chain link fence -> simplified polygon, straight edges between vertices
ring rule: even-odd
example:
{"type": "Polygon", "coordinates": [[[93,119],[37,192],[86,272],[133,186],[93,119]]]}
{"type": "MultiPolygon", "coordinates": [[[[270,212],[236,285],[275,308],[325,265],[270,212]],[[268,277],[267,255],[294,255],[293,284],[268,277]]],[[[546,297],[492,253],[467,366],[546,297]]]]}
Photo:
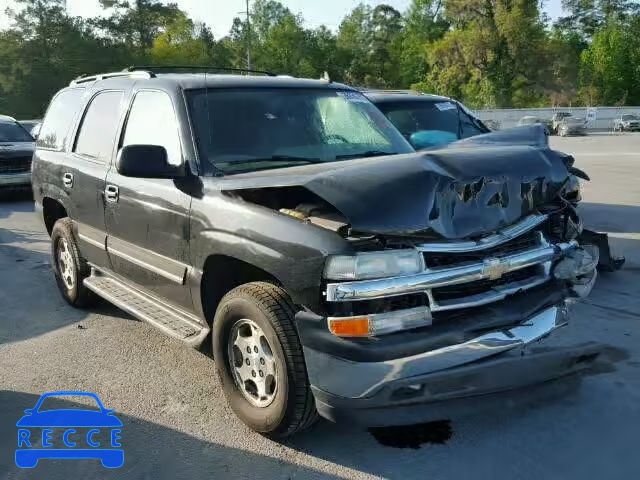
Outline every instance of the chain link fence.
{"type": "Polygon", "coordinates": [[[480,120],[498,123],[500,129],[504,129],[514,127],[521,118],[525,116],[533,116],[543,120],[549,120],[555,113],[562,112],[569,112],[574,116],[587,119],[587,129],[593,131],[613,131],[614,119],[620,119],[623,114],[632,114],[637,115],[640,119],[640,107],[568,107],[566,108],[538,108],[516,109],[492,109],[476,110],[475,113],[480,120]]]}

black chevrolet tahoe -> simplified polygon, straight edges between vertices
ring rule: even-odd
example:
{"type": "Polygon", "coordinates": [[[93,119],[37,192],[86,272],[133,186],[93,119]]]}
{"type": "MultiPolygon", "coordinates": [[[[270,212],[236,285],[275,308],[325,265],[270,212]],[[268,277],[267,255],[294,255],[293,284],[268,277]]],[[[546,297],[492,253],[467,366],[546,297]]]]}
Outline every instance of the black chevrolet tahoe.
{"type": "Polygon", "coordinates": [[[284,437],[310,426],[319,415],[335,421],[346,420],[369,426],[412,423],[440,418],[454,409],[474,409],[481,398],[498,398],[503,392],[552,379],[579,369],[590,356],[584,347],[534,346],[567,322],[567,305],[589,293],[595,281],[599,250],[583,240],[582,223],[575,210],[580,190],[570,156],[551,150],[542,131],[535,126],[513,138],[505,132],[483,135],[418,154],[381,112],[357,90],[330,81],[263,75],[186,73],[142,67],[80,78],[54,96],[39,133],[32,171],[35,200],[52,241],[52,265],[60,292],[72,306],[87,308],[97,295],[195,348],[210,342],[223,390],[233,410],[252,429],[273,437],[284,437]]]}

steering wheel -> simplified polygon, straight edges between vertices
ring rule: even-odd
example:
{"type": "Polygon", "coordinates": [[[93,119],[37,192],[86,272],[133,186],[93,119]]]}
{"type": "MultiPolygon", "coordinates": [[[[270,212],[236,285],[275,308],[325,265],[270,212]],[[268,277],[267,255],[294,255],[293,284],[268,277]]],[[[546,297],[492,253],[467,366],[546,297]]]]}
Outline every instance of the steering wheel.
{"type": "Polygon", "coordinates": [[[343,143],[349,143],[349,140],[344,137],[344,136],[337,134],[330,134],[332,135],[327,135],[326,138],[328,140],[334,139],[339,141],[343,143]]]}

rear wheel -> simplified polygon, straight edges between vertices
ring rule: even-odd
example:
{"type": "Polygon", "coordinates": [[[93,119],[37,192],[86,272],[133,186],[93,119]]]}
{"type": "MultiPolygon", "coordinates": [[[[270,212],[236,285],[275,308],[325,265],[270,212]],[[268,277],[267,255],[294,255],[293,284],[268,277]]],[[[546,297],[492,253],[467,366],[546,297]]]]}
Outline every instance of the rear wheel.
{"type": "Polygon", "coordinates": [[[51,248],[52,266],[58,287],[64,299],[74,307],[85,307],[91,304],[95,299],[95,295],[83,285],[83,280],[90,275],[90,269],[80,253],[73,233],[72,222],[70,218],[62,218],[55,223],[51,234],[51,248]]]}
{"type": "Polygon", "coordinates": [[[312,425],[318,417],[308,381],[302,348],[294,324],[294,306],[286,293],[280,287],[264,282],[253,282],[235,288],[220,301],[214,320],[212,340],[213,352],[219,377],[229,404],[240,419],[252,429],[270,437],[280,438],[289,436],[312,425]]]}

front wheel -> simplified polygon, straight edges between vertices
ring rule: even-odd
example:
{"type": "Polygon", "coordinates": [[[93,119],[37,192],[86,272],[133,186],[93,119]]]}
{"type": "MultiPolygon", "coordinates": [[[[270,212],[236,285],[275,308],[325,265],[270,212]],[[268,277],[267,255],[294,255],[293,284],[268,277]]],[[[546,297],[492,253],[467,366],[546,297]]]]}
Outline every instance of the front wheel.
{"type": "Polygon", "coordinates": [[[284,290],[272,284],[263,282],[254,282],[239,286],[223,297],[216,311],[212,335],[212,347],[218,373],[226,397],[231,407],[239,418],[252,429],[272,438],[283,438],[309,427],[317,420],[317,414],[307,375],[302,348],[294,324],[294,306],[284,290]]]}
{"type": "Polygon", "coordinates": [[[95,300],[95,295],[83,285],[83,280],[90,275],[90,269],[80,252],[77,245],[73,231],[72,219],[64,218],[56,221],[51,234],[51,262],[58,287],[64,299],[74,307],[87,307],[95,300]]]}

